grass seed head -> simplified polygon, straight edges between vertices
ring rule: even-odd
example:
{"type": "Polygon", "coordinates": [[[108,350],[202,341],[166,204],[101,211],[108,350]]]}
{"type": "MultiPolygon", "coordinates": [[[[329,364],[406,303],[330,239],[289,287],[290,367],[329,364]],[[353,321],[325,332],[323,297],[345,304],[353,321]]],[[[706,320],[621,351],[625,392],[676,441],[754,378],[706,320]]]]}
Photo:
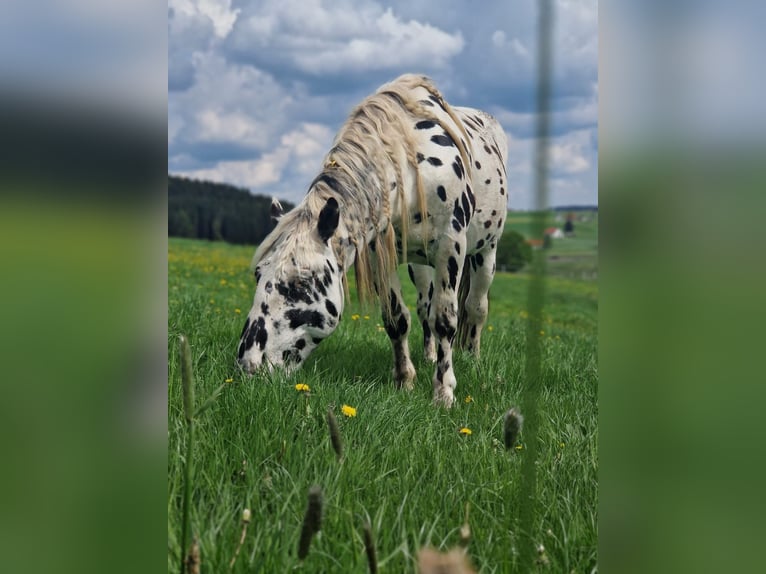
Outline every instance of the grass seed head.
{"type": "Polygon", "coordinates": [[[476,572],[466,554],[462,549],[456,548],[448,552],[443,554],[432,548],[422,548],[418,553],[418,571],[422,574],[475,574],[476,572]]]}
{"type": "Polygon", "coordinates": [[[329,408],[327,415],[327,421],[333,448],[335,451],[338,459],[342,458],[343,446],[340,431],[337,420],[333,412],[332,408],[329,408]]]}
{"type": "Polygon", "coordinates": [[[301,560],[305,559],[308,554],[311,541],[314,535],[321,529],[322,511],[322,491],[320,486],[314,485],[309,489],[307,510],[304,519],[298,549],[298,558],[301,560]]]}
{"type": "Polygon", "coordinates": [[[506,449],[511,449],[515,444],[523,424],[523,416],[515,408],[511,408],[505,415],[504,420],[504,443],[506,449]]]}
{"type": "Polygon", "coordinates": [[[187,574],[200,574],[201,561],[199,544],[197,538],[195,537],[187,555],[185,560],[186,570],[187,574]]]}
{"type": "Polygon", "coordinates": [[[370,523],[366,521],[363,528],[364,532],[364,541],[370,574],[376,574],[378,570],[377,565],[377,561],[374,541],[370,523]]]}

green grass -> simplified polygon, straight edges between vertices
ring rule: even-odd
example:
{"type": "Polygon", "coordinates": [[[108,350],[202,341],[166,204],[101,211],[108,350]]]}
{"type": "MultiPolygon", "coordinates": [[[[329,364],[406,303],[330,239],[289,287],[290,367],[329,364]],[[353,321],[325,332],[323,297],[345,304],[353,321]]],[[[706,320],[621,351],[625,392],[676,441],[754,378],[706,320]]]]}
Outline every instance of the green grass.
{"type": "MultiPolygon", "coordinates": [[[[466,503],[470,503],[471,540],[467,552],[480,573],[512,571],[521,537],[517,529],[521,461],[526,454],[524,431],[520,436],[520,447],[507,452],[502,444],[502,416],[512,406],[519,406],[524,369],[527,276],[499,274],[492,286],[490,316],[482,338],[482,356],[478,361],[460,352],[455,353],[456,404],[450,411],[431,406],[433,368],[423,362],[420,326],[414,325],[409,339],[418,375],[414,392],[395,391],[391,378],[392,354],[377,309],[361,309],[354,301],[347,306],[339,327],[294,375],[247,379],[234,365],[238,337],[252,300],[254,283],[248,268],[253,248],[171,238],[169,245],[169,348],[168,570],[178,571],[185,427],[178,355],[178,335],[185,334],[190,339],[199,405],[225,380],[232,379],[213,406],[196,420],[195,475],[191,501],[191,532],[200,539],[203,572],[225,572],[239,542],[242,509],[251,508],[253,518],[233,572],[287,572],[298,566],[297,549],[309,488],[316,483],[324,490],[323,526],[301,568],[307,572],[367,572],[362,525],[370,519],[381,572],[414,572],[418,549],[428,544],[445,550],[458,544],[466,503]],[[340,463],[333,451],[326,422],[327,408],[334,408],[346,450],[340,463]],[[344,403],[357,409],[357,417],[347,418],[339,411],[344,403]],[[310,385],[308,396],[295,390],[296,382],[310,385]],[[472,429],[468,437],[458,432],[463,426],[472,429]]],[[[539,569],[554,572],[590,572],[597,563],[597,284],[553,276],[549,282],[545,312],[543,367],[535,539],[544,546],[550,565],[539,569]]],[[[415,292],[402,268],[405,297],[414,313],[415,292]]]]}
{"type": "MultiPolygon", "coordinates": [[[[563,238],[553,239],[551,248],[546,251],[548,272],[550,276],[585,281],[596,281],[598,274],[598,214],[594,212],[575,212],[575,231],[572,236],[563,238]]],[[[531,238],[535,235],[532,230],[533,219],[531,213],[517,212],[509,212],[506,222],[506,228],[520,232],[526,238],[531,238]]],[[[549,227],[556,227],[563,228],[564,222],[555,220],[556,214],[552,212],[549,216],[549,227]]],[[[560,216],[565,217],[565,213],[560,216]]]]}

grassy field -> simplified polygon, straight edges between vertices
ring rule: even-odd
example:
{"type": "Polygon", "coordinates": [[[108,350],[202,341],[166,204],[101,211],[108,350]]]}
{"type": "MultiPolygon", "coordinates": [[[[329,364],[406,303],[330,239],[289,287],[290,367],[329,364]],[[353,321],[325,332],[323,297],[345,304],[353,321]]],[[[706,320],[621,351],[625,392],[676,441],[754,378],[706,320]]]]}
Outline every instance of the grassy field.
{"type": "MultiPolygon", "coordinates": [[[[548,272],[551,276],[578,280],[593,281],[597,279],[598,273],[598,214],[594,212],[576,212],[575,229],[574,234],[570,237],[553,239],[551,248],[546,251],[548,272]]],[[[532,228],[532,215],[524,212],[510,212],[506,221],[506,227],[520,232],[527,238],[533,237],[532,228]]],[[[564,222],[555,220],[553,213],[549,218],[549,227],[556,227],[563,228],[564,222]]],[[[567,214],[559,214],[562,218],[567,214]]]]}
{"type": "MultiPolygon", "coordinates": [[[[432,367],[423,363],[420,326],[414,325],[410,340],[418,376],[414,392],[396,392],[391,381],[391,351],[377,309],[362,309],[353,300],[346,309],[339,327],[292,377],[246,378],[235,367],[236,342],[252,300],[254,286],[249,264],[253,248],[171,238],[169,257],[168,570],[178,571],[185,431],[178,356],[178,335],[187,334],[191,344],[199,404],[225,381],[229,381],[218,399],[197,421],[191,531],[199,540],[203,572],[226,572],[240,539],[242,510],[249,507],[253,517],[233,571],[248,572],[367,572],[362,526],[367,519],[372,525],[381,572],[415,572],[417,551],[424,545],[446,550],[457,545],[467,503],[471,533],[468,555],[479,572],[512,572],[518,553],[519,470],[527,448],[523,431],[516,447],[507,452],[502,444],[502,415],[512,406],[519,406],[524,369],[527,276],[498,274],[491,292],[490,316],[482,338],[482,357],[477,361],[456,351],[456,405],[448,411],[431,406],[432,367]],[[320,484],[324,497],[323,528],[302,564],[296,556],[308,489],[320,484]],[[337,461],[324,418],[329,407],[336,413],[345,447],[343,459],[337,461]],[[341,405],[356,407],[356,417],[342,416],[341,405]],[[308,384],[310,393],[296,391],[295,384],[308,384]]],[[[538,569],[553,572],[591,572],[597,563],[597,284],[555,273],[548,283],[545,320],[535,539],[545,547],[538,569]]],[[[413,312],[416,294],[402,268],[405,296],[413,312]]]]}

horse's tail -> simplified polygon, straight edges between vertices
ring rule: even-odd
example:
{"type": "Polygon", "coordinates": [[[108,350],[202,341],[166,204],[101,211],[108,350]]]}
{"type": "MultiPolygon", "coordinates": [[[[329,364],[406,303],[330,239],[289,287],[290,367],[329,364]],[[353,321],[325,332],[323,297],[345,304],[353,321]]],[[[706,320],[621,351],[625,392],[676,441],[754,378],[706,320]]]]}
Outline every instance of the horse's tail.
{"type": "Polygon", "coordinates": [[[456,338],[456,343],[459,348],[465,348],[469,336],[468,321],[466,306],[467,297],[470,290],[470,265],[469,256],[466,256],[463,267],[458,290],[458,324],[456,338]]]}

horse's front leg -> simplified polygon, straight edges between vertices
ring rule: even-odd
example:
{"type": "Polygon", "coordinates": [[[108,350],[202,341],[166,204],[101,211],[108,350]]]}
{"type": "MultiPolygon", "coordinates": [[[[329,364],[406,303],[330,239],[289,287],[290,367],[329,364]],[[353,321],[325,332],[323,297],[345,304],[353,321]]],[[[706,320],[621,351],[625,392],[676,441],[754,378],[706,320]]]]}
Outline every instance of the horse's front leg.
{"type": "MultiPolygon", "coordinates": [[[[388,308],[383,304],[383,320],[386,331],[391,341],[394,358],[393,376],[397,388],[404,388],[408,390],[412,390],[416,372],[410,357],[408,342],[408,336],[410,328],[410,313],[404,302],[401,291],[401,284],[395,271],[389,278],[388,308]]],[[[381,298],[386,296],[381,292],[381,298]]]]}
{"type": "Polygon", "coordinates": [[[434,292],[431,304],[430,319],[433,325],[436,338],[437,359],[436,370],[433,380],[434,402],[450,408],[454,401],[454,392],[456,381],[452,361],[452,346],[458,326],[458,289],[463,267],[466,242],[465,234],[457,237],[445,238],[441,241],[438,250],[434,282],[434,292]]]}

